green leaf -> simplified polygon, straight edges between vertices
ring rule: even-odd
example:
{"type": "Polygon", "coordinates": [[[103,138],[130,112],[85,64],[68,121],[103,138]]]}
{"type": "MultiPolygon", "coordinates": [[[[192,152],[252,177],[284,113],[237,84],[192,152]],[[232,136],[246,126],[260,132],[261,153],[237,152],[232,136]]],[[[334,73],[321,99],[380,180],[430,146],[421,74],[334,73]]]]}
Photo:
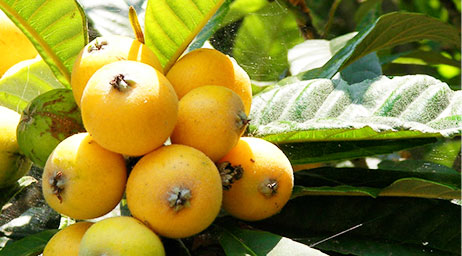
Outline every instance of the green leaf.
{"type": "Polygon", "coordinates": [[[462,134],[462,91],[451,91],[447,85],[431,77],[423,75],[413,75],[390,79],[384,76],[373,80],[367,80],[358,84],[349,85],[341,81],[333,81],[325,79],[318,79],[289,84],[258,94],[253,100],[250,116],[250,134],[280,144],[319,141],[343,141],[401,139],[437,137],[448,137],[462,134]]]}
{"type": "Polygon", "coordinates": [[[266,5],[268,4],[268,0],[235,0],[231,3],[229,12],[226,15],[221,26],[222,27],[223,27],[229,24],[237,21],[243,18],[247,15],[258,11],[266,5]]]}
{"type": "Polygon", "coordinates": [[[20,240],[7,244],[0,252],[0,256],[34,256],[40,254],[49,240],[54,234],[58,232],[58,230],[47,230],[36,234],[28,236],[20,240]]]}
{"type": "MultiPolygon", "coordinates": [[[[335,168],[327,167],[295,172],[295,182],[297,186],[294,189],[292,197],[311,195],[331,195],[370,196],[374,197],[381,196],[395,196],[416,197],[446,199],[461,199],[460,183],[461,175],[456,171],[450,168],[443,166],[424,162],[422,166],[407,170],[406,168],[400,168],[396,166],[402,166],[407,164],[403,162],[405,164],[397,164],[394,168],[386,169],[372,170],[356,168],[335,168]]],[[[389,168],[394,164],[388,164],[389,168]]],[[[383,164],[379,167],[383,168],[383,164]]]]}
{"type": "Polygon", "coordinates": [[[426,39],[460,48],[460,34],[456,28],[437,19],[426,16],[422,14],[412,13],[395,13],[397,12],[383,15],[368,27],[359,33],[343,48],[332,57],[322,68],[305,72],[297,75],[297,79],[306,80],[317,78],[331,78],[338,72],[350,64],[370,53],[405,43],[414,42],[426,39]]]}
{"type": "Polygon", "coordinates": [[[314,246],[314,248],[337,252],[368,256],[377,255],[421,255],[422,251],[433,251],[435,255],[460,255],[461,242],[460,215],[461,207],[445,200],[410,198],[381,197],[377,198],[346,196],[306,196],[296,198],[288,202],[279,214],[263,221],[250,223],[252,226],[285,236],[314,246]]]}
{"type": "Polygon", "coordinates": [[[229,225],[226,227],[218,226],[219,232],[219,241],[227,256],[249,255],[258,256],[268,255],[271,256],[284,255],[327,256],[327,255],[317,250],[311,248],[305,245],[284,237],[279,236],[268,232],[244,229],[229,225]]]}
{"type": "Polygon", "coordinates": [[[231,0],[225,0],[223,4],[221,6],[204,27],[196,37],[191,43],[187,50],[188,52],[202,47],[207,40],[216,32],[221,25],[224,19],[230,8],[231,0]]]}
{"type": "Polygon", "coordinates": [[[145,35],[146,45],[157,55],[166,73],[184,51],[190,43],[206,24],[211,17],[218,9],[225,0],[180,0],[176,1],[156,0],[148,1],[145,17],[145,35]]]}
{"type": "Polygon", "coordinates": [[[76,57],[88,41],[87,26],[85,15],[79,4],[74,0],[38,0],[33,2],[26,0],[0,0],[0,7],[11,20],[20,28],[33,44],[43,59],[49,66],[58,80],[67,87],[70,87],[70,74],[76,57]]]}
{"type": "Polygon", "coordinates": [[[361,82],[368,79],[373,79],[378,77],[382,75],[382,70],[381,65],[377,56],[375,52],[367,55],[356,61],[341,71],[341,78],[350,84],[357,83],[361,82]]]}
{"type": "Polygon", "coordinates": [[[416,51],[405,52],[397,54],[390,56],[381,56],[380,58],[382,64],[392,61],[393,63],[406,64],[434,65],[443,64],[449,65],[460,69],[460,62],[456,60],[446,57],[439,52],[419,50],[414,50],[416,51]]]}
{"type": "Polygon", "coordinates": [[[354,18],[355,21],[357,25],[356,26],[357,30],[361,30],[368,26],[368,25],[372,23],[380,16],[381,10],[382,0],[370,0],[362,2],[360,6],[355,13],[354,18]]]}
{"type": "Polygon", "coordinates": [[[261,81],[270,81],[279,80],[288,69],[289,65],[287,59],[288,49],[303,41],[303,39],[298,27],[295,16],[276,1],[267,5],[257,12],[247,15],[244,19],[237,33],[233,50],[233,55],[236,60],[249,75],[251,79],[261,81]]]}
{"type": "Polygon", "coordinates": [[[0,189],[0,213],[1,215],[2,207],[6,204],[13,198],[27,187],[33,183],[37,182],[37,180],[30,176],[25,176],[21,178],[12,186],[6,188],[0,189]]]}
{"type": "Polygon", "coordinates": [[[368,156],[383,154],[389,154],[401,150],[429,144],[436,142],[436,138],[419,138],[417,139],[382,140],[378,144],[376,140],[344,141],[325,141],[313,142],[309,141],[298,143],[294,143],[280,144],[278,145],[288,158],[293,165],[301,164],[325,162],[348,159],[353,159],[368,156]]]}
{"type": "Polygon", "coordinates": [[[61,88],[64,86],[59,82],[57,81],[51,70],[44,61],[37,57],[36,59],[23,61],[10,68],[0,80],[0,104],[21,113],[26,107],[28,103],[37,96],[47,91],[57,88],[61,88]]]}

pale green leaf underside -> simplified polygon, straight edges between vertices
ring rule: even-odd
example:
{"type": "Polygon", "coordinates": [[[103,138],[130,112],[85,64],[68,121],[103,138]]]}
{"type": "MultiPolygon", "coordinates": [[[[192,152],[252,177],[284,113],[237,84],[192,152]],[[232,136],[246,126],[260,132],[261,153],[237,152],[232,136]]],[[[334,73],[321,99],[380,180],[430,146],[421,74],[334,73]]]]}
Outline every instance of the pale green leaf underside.
{"type": "Polygon", "coordinates": [[[158,0],[148,2],[145,18],[145,38],[147,46],[154,51],[166,72],[171,66],[183,52],[189,44],[205,25],[220,6],[224,0],[180,0],[174,1],[158,0]]]}
{"type": "Polygon", "coordinates": [[[88,41],[85,16],[79,4],[74,0],[0,0],[0,7],[10,18],[24,33],[28,37],[44,60],[49,66],[59,81],[67,87],[70,87],[70,76],[75,58],[88,41]]]}
{"type": "Polygon", "coordinates": [[[323,79],[318,79],[298,82],[275,88],[256,96],[253,101],[250,117],[251,121],[250,134],[277,143],[283,143],[317,141],[371,140],[390,139],[402,139],[432,137],[447,137],[460,135],[462,130],[462,91],[453,91],[444,83],[427,75],[410,75],[391,79],[384,76],[373,80],[367,80],[357,84],[349,85],[342,81],[323,79]]]}
{"type": "Polygon", "coordinates": [[[22,112],[29,102],[37,96],[47,91],[57,88],[61,88],[64,86],[59,82],[58,82],[50,69],[44,61],[38,58],[31,60],[27,60],[17,64],[14,68],[18,67],[20,68],[10,75],[6,74],[0,80],[0,105],[2,105],[18,112],[22,112]]]}

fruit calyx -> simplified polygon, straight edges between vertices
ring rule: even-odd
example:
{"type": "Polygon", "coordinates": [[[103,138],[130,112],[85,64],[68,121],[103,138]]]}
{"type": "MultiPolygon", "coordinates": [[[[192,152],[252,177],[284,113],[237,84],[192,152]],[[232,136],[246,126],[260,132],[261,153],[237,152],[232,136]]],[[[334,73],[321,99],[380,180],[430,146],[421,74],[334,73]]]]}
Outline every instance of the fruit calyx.
{"type": "Polygon", "coordinates": [[[222,186],[224,190],[229,190],[232,186],[233,183],[241,178],[242,178],[243,173],[244,169],[240,165],[234,166],[231,165],[231,163],[226,161],[218,164],[217,167],[221,176],[222,186]]]}
{"type": "Polygon", "coordinates": [[[237,115],[237,126],[240,131],[244,130],[247,125],[248,125],[250,121],[244,111],[239,111],[239,113],[237,115]]]}
{"type": "Polygon", "coordinates": [[[258,189],[260,193],[261,193],[266,197],[270,197],[274,196],[277,192],[279,185],[277,180],[271,178],[267,178],[261,183],[260,184],[258,189]]]}
{"type": "Polygon", "coordinates": [[[168,199],[169,207],[173,209],[176,213],[185,207],[189,207],[190,205],[190,200],[192,197],[191,191],[187,188],[177,187],[173,187],[168,194],[168,199]]]}
{"type": "Polygon", "coordinates": [[[108,45],[108,42],[106,40],[98,41],[97,38],[93,44],[89,45],[88,50],[89,54],[90,53],[94,51],[98,51],[102,49],[103,49],[104,46],[108,45]]]}
{"type": "Polygon", "coordinates": [[[52,189],[52,193],[57,196],[57,197],[61,204],[62,202],[62,197],[61,195],[64,189],[64,185],[65,183],[62,171],[58,171],[49,179],[49,183],[52,189]]]}
{"type": "Polygon", "coordinates": [[[109,83],[114,89],[116,89],[121,92],[127,91],[135,83],[133,80],[127,79],[123,74],[119,74],[115,76],[109,83]]]}

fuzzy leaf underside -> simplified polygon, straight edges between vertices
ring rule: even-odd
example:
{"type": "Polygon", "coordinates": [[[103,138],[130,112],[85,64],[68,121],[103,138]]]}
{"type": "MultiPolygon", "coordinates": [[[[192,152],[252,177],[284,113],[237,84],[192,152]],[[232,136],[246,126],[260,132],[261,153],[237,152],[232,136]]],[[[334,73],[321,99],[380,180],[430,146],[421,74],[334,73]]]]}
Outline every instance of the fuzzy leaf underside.
{"type": "Polygon", "coordinates": [[[388,78],[384,76],[350,85],[338,80],[318,79],[297,82],[269,90],[258,95],[253,100],[250,118],[250,134],[279,144],[316,141],[344,141],[400,139],[439,137],[448,137],[460,135],[462,130],[462,91],[452,91],[445,83],[426,75],[411,75],[400,77],[388,78]]]}
{"type": "Polygon", "coordinates": [[[148,1],[145,17],[145,36],[146,44],[156,55],[164,68],[166,73],[184,51],[190,43],[205,25],[225,0],[181,0],[175,1],[157,0],[155,1],[148,1]]]}
{"type": "Polygon", "coordinates": [[[34,1],[22,0],[0,0],[0,8],[23,32],[29,39],[35,47],[43,59],[49,66],[58,80],[67,87],[70,87],[70,77],[75,58],[88,41],[87,24],[86,18],[84,12],[76,0],[38,0],[34,1]]]}

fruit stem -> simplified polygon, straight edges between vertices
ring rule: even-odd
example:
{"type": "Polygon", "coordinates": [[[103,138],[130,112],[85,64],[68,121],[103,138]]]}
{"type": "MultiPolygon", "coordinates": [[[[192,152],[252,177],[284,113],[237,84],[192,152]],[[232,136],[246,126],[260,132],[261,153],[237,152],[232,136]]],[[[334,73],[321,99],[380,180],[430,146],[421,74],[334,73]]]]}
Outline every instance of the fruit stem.
{"type": "Polygon", "coordinates": [[[119,91],[123,92],[127,90],[135,83],[133,80],[128,79],[127,80],[123,74],[118,74],[120,75],[117,75],[109,82],[111,86],[119,91]]]}
{"type": "Polygon", "coordinates": [[[226,161],[221,163],[217,164],[217,167],[221,176],[222,186],[224,190],[229,190],[232,186],[233,183],[241,178],[242,178],[244,170],[241,166],[242,165],[232,166],[231,163],[226,161]]]}
{"type": "Polygon", "coordinates": [[[129,9],[129,20],[136,37],[136,39],[140,42],[144,44],[145,43],[143,31],[142,30],[138,19],[136,11],[133,6],[130,6],[129,9]]]}
{"type": "Polygon", "coordinates": [[[189,207],[190,205],[190,200],[192,197],[191,191],[187,188],[174,187],[169,193],[169,196],[167,200],[168,200],[170,208],[172,208],[176,213],[185,207],[189,207]]]}
{"type": "Polygon", "coordinates": [[[258,187],[260,193],[267,197],[271,197],[275,195],[277,193],[278,187],[278,181],[274,179],[268,178],[267,178],[260,184],[259,189],[258,187]]]}

